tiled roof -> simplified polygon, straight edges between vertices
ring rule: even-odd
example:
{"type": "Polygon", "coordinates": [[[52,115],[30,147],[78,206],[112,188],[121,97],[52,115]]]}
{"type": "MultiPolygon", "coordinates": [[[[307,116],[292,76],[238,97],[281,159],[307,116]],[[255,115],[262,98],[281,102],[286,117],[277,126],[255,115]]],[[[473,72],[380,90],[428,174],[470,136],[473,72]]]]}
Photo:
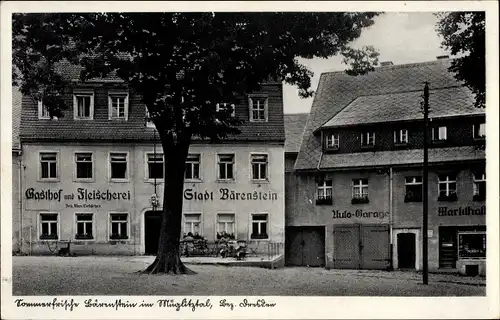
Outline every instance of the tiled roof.
{"type": "MultiPolygon", "coordinates": [[[[391,151],[369,152],[348,153],[340,154],[324,154],[321,161],[320,169],[351,168],[380,166],[395,165],[404,165],[419,164],[423,163],[423,149],[412,149],[410,150],[397,150],[391,151]]],[[[485,160],[485,151],[473,146],[463,147],[435,148],[429,149],[429,163],[436,163],[458,161],[485,160]]]]}
{"type": "MultiPolygon", "coordinates": [[[[368,96],[385,95],[404,92],[423,91],[424,82],[429,82],[430,88],[433,89],[454,87],[460,84],[447,69],[450,63],[449,59],[403,65],[386,66],[378,68],[374,71],[361,76],[350,76],[343,72],[329,72],[321,75],[304,133],[303,139],[295,166],[296,170],[317,168],[322,152],[320,139],[315,136],[314,132],[356,99],[368,96]]],[[[420,109],[418,104],[414,107],[420,109]]]]}
{"type": "Polygon", "coordinates": [[[21,112],[22,104],[22,95],[18,87],[14,86],[12,88],[12,149],[20,149],[20,140],[19,136],[20,132],[21,112]]]}
{"type": "MultiPolygon", "coordinates": [[[[412,92],[393,93],[358,97],[321,127],[331,127],[360,124],[422,119],[423,115],[421,112],[420,103],[422,100],[422,91],[410,91],[412,92]]],[[[429,105],[432,110],[429,117],[434,118],[462,115],[484,114],[484,109],[474,107],[474,98],[472,93],[468,88],[461,86],[449,88],[430,90],[429,99],[429,105]]]]}
{"type": "Polygon", "coordinates": [[[285,136],[285,152],[291,152],[298,153],[302,139],[302,134],[303,134],[308,115],[308,113],[300,113],[296,114],[284,114],[285,136]]]}

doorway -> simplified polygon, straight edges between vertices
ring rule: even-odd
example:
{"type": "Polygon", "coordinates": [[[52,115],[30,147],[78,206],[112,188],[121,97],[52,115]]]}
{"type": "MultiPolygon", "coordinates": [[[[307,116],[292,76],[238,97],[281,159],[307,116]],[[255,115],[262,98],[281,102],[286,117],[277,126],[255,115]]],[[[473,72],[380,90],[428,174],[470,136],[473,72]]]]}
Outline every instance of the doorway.
{"type": "Polygon", "coordinates": [[[162,220],[162,211],[146,211],[145,214],[145,255],[156,255],[158,250],[158,245],[161,226],[162,220]]]}
{"type": "Polygon", "coordinates": [[[415,269],[416,253],[416,237],[414,233],[399,233],[397,236],[397,244],[398,266],[399,269],[415,269]]]}
{"type": "Polygon", "coordinates": [[[293,266],[303,266],[316,267],[325,266],[325,227],[307,226],[309,227],[287,227],[285,235],[286,240],[285,249],[285,253],[286,265],[293,266]]]}

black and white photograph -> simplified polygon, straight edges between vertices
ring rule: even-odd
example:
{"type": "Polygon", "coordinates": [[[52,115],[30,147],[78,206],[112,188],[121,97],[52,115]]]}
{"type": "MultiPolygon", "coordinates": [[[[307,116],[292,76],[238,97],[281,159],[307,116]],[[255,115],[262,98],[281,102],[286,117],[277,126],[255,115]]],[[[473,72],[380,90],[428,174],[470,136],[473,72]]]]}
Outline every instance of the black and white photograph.
{"type": "Polygon", "coordinates": [[[62,2],[2,3],[2,145],[2,319],[96,318],[412,318],[493,318],[500,317],[498,299],[498,4],[493,2],[406,3],[316,2],[317,8],[304,2],[276,4],[251,2],[210,2],[167,6],[167,2],[102,2],[76,3],[62,2]],[[405,298],[399,308],[390,305],[395,298],[405,298]]]}

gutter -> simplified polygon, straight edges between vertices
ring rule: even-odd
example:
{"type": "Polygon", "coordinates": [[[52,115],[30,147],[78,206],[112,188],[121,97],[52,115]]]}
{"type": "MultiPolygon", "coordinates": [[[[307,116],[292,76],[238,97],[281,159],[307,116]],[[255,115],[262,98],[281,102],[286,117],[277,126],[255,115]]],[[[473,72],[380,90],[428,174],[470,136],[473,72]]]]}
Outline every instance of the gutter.
{"type": "Polygon", "coordinates": [[[16,150],[18,157],[18,176],[19,188],[18,192],[19,216],[19,252],[22,252],[23,244],[23,211],[22,192],[23,188],[22,171],[23,170],[22,163],[22,151],[23,150],[20,149],[16,150]]]}
{"type": "Polygon", "coordinates": [[[390,243],[390,270],[393,270],[393,256],[394,254],[393,250],[394,246],[393,241],[393,169],[391,165],[389,168],[389,221],[390,243]]]}

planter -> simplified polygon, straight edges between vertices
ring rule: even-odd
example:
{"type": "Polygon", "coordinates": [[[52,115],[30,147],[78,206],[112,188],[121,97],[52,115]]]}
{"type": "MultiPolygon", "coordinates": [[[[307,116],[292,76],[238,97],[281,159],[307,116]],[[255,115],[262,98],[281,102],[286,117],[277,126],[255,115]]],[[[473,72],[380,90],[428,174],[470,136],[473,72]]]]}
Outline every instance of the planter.
{"type": "Polygon", "coordinates": [[[351,200],[351,204],[364,204],[369,203],[369,201],[368,197],[364,197],[360,198],[354,198],[351,200]]]}
{"type": "Polygon", "coordinates": [[[332,197],[324,197],[322,198],[317,198],[316,201],[316,205],[332,205],[333,203],[332,197]]]}
{"type": "Polygon", "coordinates": [[[438,197],[438,201],[448,202],[452,202],[457,201],[457,194],[451,194],[447,196],[441,195],[438,197]]]}

